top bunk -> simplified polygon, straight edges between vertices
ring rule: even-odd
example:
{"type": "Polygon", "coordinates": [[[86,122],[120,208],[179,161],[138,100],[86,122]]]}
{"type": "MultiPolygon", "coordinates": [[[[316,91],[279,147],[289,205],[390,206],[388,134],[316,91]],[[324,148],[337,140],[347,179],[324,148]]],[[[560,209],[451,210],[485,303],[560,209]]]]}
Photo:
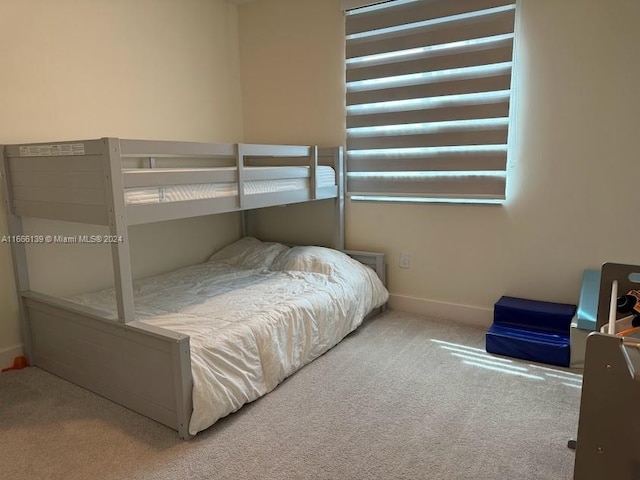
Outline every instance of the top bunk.
{"type": "Polygon", "coordinates": [[[179,142],[101,138],[103,139],[8,145],[4,145],[2,167],[9,210],[16,216],[43,218],[99,225],[113,225],[117,220],[132,225],[333,198],[344,199],[344,167],[342,147],[322,148],[313,146],[179,142]]]}

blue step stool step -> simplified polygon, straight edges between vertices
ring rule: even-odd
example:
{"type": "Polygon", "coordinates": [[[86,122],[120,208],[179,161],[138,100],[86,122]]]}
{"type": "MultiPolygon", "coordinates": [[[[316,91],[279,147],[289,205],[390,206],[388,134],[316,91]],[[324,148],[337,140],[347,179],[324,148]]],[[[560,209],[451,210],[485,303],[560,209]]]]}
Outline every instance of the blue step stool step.
{"type": "Polygon", "coordinates": [[[570,325],[576,309],[574,305],[538,301],[505,296],[500,298],[494,307],[494,322],[487,332],[486,337],[486,352],[514,357],[537,362],[569,367],[570,359],[570,325]]]}

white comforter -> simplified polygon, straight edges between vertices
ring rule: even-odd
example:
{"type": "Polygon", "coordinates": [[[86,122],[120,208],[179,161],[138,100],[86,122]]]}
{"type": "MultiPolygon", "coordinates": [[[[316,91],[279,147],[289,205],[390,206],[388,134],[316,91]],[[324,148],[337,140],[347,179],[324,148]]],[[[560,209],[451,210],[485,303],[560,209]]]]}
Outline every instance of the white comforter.
{"type": "MultiPolygon", "coordinates": [[[[311,258],[305,249],[299,257],[297,250],[279,246],[276,251],[255,257],[265,259],[257,262],[225,258],[181,269],[171,273],[137,281],[135,287],[136,319],[190,336],[191,359],[193,382],[193,410],[189,430],[192,435],[211,426],[214,422],[274,389],[282,380],[335,345],[349,333],[359,326],[368,312],[386,302],[388,293],[372,270],[338,252],[325,249],[315,249],[311,258]]],[[[110,290],[76,296],[74,301],[104,310],[115,311],[114,291],[110,290]]]]}

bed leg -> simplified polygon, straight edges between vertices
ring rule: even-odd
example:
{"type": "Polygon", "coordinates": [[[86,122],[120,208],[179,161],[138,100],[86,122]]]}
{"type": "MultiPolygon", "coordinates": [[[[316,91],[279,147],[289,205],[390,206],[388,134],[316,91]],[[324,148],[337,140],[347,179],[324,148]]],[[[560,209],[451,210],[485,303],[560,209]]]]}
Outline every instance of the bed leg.
{"type": "Polygon", "coordinates": [[[241,212],[241,223],[242,237],[255,236],[254,234],[252,221],[249,210],[245,210],[241,212]]]}
{"type": "MultiPolygon", "coordinates": [[[[20,323],[24,354],[29,365],[33,365],[33,355],[28,313],[24,304],[24,300],[20,295],[21,292],[25,292],[30,290],[30,286],[25,245],[21,243],[11,242],[10,246],[12,255],[12,261],[16,290],[18,294],[19,319],[20,323]]],[[[19,236],[23,235],[23,231],[22,218],[14,214],[13,197],[13,187],[11,182],[9,158],[4,146],[0,145],[0,172],[3,178],[5,200],[7,216],[8,233],[12,236],[19,236]]]]}
{"type": "Polygon", "coordinates": [[[192,394],[193,382],[191,372],[190,345],[188,336],[185,336],[174,344],[172,349],[174,382],[176,398],[177,429],[180,439],[188,440],[194,437],[189,432],[189,425],[193,406],[192,401],[192,394]]]}

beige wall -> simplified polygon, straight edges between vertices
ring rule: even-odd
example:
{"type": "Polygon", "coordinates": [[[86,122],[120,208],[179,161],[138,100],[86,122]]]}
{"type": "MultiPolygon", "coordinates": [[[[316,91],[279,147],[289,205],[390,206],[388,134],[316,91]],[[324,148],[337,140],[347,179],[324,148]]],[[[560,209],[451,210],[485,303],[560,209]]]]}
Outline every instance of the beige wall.
{"type": "Polygon", "coordinates": [[[342,19],[338,0],[262,0],[238,6],[239,18],[243,106],[246,142],[313,143],[326,146],[341,145],[345,127],[344,108],[344,45],[342,19]]]}
{"type": "MultiPolygon", "coordinates": [[[[0,143],[11,143],[111,136],[120,137],[202,141],[241,141],[243,136],[238,48],[237,7],[220,0],[1,0],[0,11],[3,24],[0,30],[0,143]]],[[[211,218],[184,220],[172,225],[164,223],[133,227],[131,233],[133,264],[137,276],[169,270],[178,266],[202,261],[212,250],[238,236],[238,215],[224,215],[211,218]]],[[[32,287],[64,295],[107,285],[112,282],[109,251],[101,247],[57,245],[30,251],[32,287]]],[[[21,342],[9,250],[6,244],[0,244],[0,353],[21,342]]],[[[26,221],[26,230],[34,232],[92,233],[100,231],[88,226],[58,225],[49,222],[26,221]]],[[[6,217],[0,212],[0,235],[6,235],[6,217]]]]}
{"type": "MultiPolygon", "coordinates": [[[[640,65],[635,59],[640,38],[640,3],[635,0],[519,0],[520,9],[516,95],[507,203],[503,207],[422,205],[349,202],[347,213],[347,247],[383,251],[389,255],[391,293],[421,299],[427,306],[438,302],[475,306],[487,313],[495,300],[505,294],[553,301],[576,302],[582,269],[597,268],[603,261],[640,262],[637,248],[640,231],[637,196],[640,165],[637,157],[638,117],[640,96],[636,94],[640,65]],[[398,269],[399,252],[412,253],[410,270],[398,269]]],[[[238,7],[246,141],[344,142],[343,39],[344,29],[339,0],[263,0],[238,7]]]]}
{"type": "MultiPolygon", "coordinates": [[[[344,113],[344,44],[341,13],[338,1],[259,0],[239,6],[240,51],[245,141],[258,143],[313,144],[328,147],[343,144],[346,124],[344,113]]],[[[256,214],[254,224],[256,233],[260,238],[298,243],[331,245],[333,238],[333,201],[308,205],[295,205],[266,209],[256,214]]]]}

